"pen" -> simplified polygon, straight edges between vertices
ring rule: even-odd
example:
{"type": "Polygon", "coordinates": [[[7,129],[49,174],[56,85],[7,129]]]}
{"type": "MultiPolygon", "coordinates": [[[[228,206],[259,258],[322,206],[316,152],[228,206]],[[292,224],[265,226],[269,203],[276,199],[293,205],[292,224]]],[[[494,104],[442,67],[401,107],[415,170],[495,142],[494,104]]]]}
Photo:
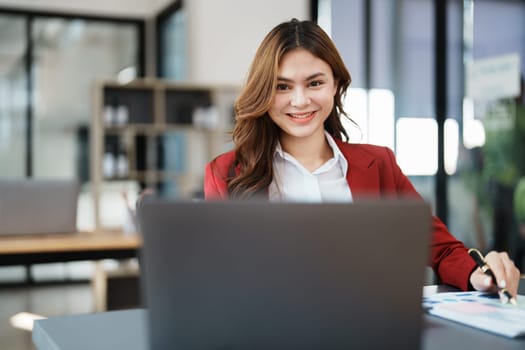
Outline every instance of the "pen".
{"type": "MultiPolygon", "coordinates": [[[[468,250],[469,254],[481,269],[483,273],[491,277],[494,284],[498,286],[498,284],[495,276],[489,265],[488,265],[483,256],[476,248],[472,248],[468,250]]],[[[516,301],[507,289],[498,287],[499,294],[500,292],[507,298],[507,301],[514,305],[518,305],[516,301]]]]}

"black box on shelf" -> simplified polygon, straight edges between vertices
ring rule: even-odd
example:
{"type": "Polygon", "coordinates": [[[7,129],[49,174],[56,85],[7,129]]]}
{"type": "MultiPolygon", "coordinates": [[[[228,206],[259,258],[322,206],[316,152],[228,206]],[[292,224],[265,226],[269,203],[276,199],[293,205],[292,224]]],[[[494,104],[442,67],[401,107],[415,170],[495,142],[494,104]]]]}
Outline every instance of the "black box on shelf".
{"type": "Polygon", "coordinates": [[[210,90],[171,90],[166,93],[166,123],[193,124],[193,114],[196,108],[201,107],[208,107],[212,105],[212,100],[210,90]]]}
{"type": "Polygon", "coordinates": [[[134,89],[126,88],[128,89],[120,88],[106,87],[104,90],[104,99],[105,113],[113,114],[106,118],[106,126],[121,126],[128,123],[133,124],[150,124],[155,122],[154,117],[154,93],[152,89],[144,89],[138,88],[134,89]]]}

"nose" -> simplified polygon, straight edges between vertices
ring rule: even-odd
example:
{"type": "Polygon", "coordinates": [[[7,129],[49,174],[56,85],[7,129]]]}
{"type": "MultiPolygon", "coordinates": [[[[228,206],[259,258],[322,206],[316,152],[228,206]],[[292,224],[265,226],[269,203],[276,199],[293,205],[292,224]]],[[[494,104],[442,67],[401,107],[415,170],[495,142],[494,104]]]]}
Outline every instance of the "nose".
{"type": "Polygon", "coordinates": [[[294,107],[300,107],[308,105],[310,103],[310,99],[304,89],[300,88],[296,88],[291,98],[290,104],[294,107]]]}

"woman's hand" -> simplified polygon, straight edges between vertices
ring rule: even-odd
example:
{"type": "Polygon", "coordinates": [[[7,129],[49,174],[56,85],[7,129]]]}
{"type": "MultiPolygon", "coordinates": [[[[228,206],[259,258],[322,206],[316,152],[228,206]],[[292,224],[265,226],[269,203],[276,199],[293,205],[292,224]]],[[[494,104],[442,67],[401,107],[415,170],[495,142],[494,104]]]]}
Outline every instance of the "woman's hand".
{"type": "Polygon", "coordinates": [[[481,291],[497,292],[498,288],[506,288],[514,298],[517,294],[520,277],[520,272],[506,252],[501,252],[491,251],[485,256],[485,260],[494,274],[498,283],[497,287],[493,282],[490,276],[486,274],[478,267],[470,276],[470,282],[474,289],[481,291]]]}

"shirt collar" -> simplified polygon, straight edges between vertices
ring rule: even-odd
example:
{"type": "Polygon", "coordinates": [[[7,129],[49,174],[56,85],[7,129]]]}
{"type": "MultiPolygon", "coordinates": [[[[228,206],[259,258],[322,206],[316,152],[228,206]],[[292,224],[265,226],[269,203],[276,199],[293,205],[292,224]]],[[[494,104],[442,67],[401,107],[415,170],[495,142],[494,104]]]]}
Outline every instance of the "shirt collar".
{"type": "MultiPolygon", "coordinates": [[[[328,143],[332,150],[333,154],[333,159],[338,163],[339,163],[344,174],[346,175],[348,170],[348,162],[337,145],[333,137],[324,129],[325,136],[328,143]]],[[[286,159],[286,155],[287,153],[283,150],[281,145],[279,141],[277,141],[276,149],[274,154],[278,154],[282,159],[286,159]]]]}
{"type": "MultiPolygon", "coordinates": [[[[333,152],[334,158],[339,162],[343,162],[343,164],[347,165],[347,163],[346,159],[337,145],[335,141],[331,135],[325,130],[325,134],[327,141],[331,148],[333,152]]],[[[344,168],[346,174],[346,167],[345,169],[344,168]]]]}

